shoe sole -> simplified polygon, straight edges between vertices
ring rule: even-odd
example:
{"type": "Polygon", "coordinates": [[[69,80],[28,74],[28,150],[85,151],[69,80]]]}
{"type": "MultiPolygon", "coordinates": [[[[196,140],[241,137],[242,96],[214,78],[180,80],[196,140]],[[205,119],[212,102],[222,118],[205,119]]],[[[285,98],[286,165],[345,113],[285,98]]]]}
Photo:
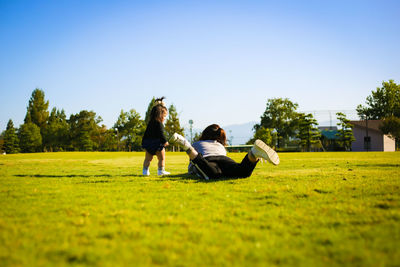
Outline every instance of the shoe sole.
{"type": "Polygon", "coordinates": [[[274,165],[278,165],[280,162],[280,160],[278,154],[271,148],[263,142],[260,140],[256,140],[254,144],[255,149],[262,155],[263,155],[263,158],[274,165]]]}
{"type": "Polygon", "coordinates": [[[169,140],[171,142],[176,142],[181,139],[178,137],[181,136],[176,133],[174,133],[169,140]]]}
{"type": "Polygon", "coordinates": [[[184,141],[186,140],[185,138],[176,133],[174,133],[172,137],[169,140],[170,143],[174,143],[178,144],[182,146],[184,145],[184,141]]]}

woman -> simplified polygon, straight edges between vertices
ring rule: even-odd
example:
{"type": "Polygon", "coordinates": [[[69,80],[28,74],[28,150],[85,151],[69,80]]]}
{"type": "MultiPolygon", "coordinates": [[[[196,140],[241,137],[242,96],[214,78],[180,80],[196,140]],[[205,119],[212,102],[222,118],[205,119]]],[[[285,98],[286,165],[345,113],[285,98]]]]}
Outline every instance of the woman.
{"type": "Polygon", "coordinates": [[[178,144],[182,146],[188,155],[191,161],[191,165],[189,167],[189,173],[194,173],[206,179],[213,178],[211,179],[224,177],[229,178],[242,178],[249,177],[253,171],[260,158],[262,158],[275,165],[278,165],[280,161],[276,152],[260,140],[256,140],[253,146],[249,152],[244,158],[240,164],[225,155],[227,155],[225,148],[226,142],[226,133],[218,124],[212,124],[205,129],[202,133],[199,141],[194,143],[193,146],[182,136],[176,133],[172,137],[170,141],[178,144]]]}

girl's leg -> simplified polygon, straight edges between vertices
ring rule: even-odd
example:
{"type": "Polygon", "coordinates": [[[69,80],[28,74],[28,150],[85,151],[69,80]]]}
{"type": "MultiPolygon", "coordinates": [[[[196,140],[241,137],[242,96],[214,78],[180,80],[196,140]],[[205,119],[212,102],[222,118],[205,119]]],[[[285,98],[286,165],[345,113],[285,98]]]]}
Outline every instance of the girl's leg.
{"type": "Polygon", "coordinates": [[[158,159],[158,169],[159,169],[165,168],[165,149],[160,150],[162,151],[158,151],[157,150],[156,155],[158,159]]]}
{"type": "Polygon", "coordinates": [[[146,150],[145,151],[145,158],[143,163],[143,167],[144,169],[148,169],[153,158],[153,155],[146,150]]]}
{"type": "Polygon", "coordinates": [[[156,155],[158,159],[158,175],[168,175],[171,173],[166,171],[165,170],[165,148],[161,150],[156,152],[156,155]]]}

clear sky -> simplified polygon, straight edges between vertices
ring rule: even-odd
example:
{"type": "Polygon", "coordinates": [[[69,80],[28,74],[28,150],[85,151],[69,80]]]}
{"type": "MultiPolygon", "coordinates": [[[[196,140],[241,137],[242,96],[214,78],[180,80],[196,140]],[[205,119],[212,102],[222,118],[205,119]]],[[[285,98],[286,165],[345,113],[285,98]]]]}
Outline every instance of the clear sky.
{"type": "Polygon", "coordinates": [[[180,114],[181,123],[187,127],[189,119],[194,119],[194,128],[202,128],[211,123],[218,123],[222,126],[260,120],[268,98],[283,97],[298,103],[300,110],[351,110],[364,103],[367,95],[384,81],[391,79],[400,84],[400,1],[375,0],[275,1],[220,1],[216,0],[188,1],[40,1],[0,0],[0,130],[5,130],[8,119],[12,119],[17,128],[23,121],[29,99],[34,88],[43,88],[50,106],[65,110],[67,116],[85,109],[94,111],[102,117],[106,126],[112,127],[121,110],[136,109],[143,117],[152,96],[167,96],[166,105],[174,104],[180,114]]]}

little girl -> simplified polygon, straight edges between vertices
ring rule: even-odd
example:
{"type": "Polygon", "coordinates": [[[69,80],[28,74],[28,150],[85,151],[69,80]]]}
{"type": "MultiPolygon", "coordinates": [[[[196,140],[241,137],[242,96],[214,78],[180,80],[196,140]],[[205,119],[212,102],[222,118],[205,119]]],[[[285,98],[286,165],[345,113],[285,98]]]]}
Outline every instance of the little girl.
{"type": "Polygon", "coordinates": [[[164,134],[164,128],[163,123],[167,115],[167,109],[163,101],[164,97],[156,99],[153,107],[150,114],[150,119],[148,123],[147,127],[142,140],[142,146],[145,150],[145,158],[143,164],[143,175],[150,176],[149,167],[154,155],[156,155],[158,159],[158,175],[169,175],[170,173],[165,170],[165,147],[169,145],[166,138],[164,134]]]}

